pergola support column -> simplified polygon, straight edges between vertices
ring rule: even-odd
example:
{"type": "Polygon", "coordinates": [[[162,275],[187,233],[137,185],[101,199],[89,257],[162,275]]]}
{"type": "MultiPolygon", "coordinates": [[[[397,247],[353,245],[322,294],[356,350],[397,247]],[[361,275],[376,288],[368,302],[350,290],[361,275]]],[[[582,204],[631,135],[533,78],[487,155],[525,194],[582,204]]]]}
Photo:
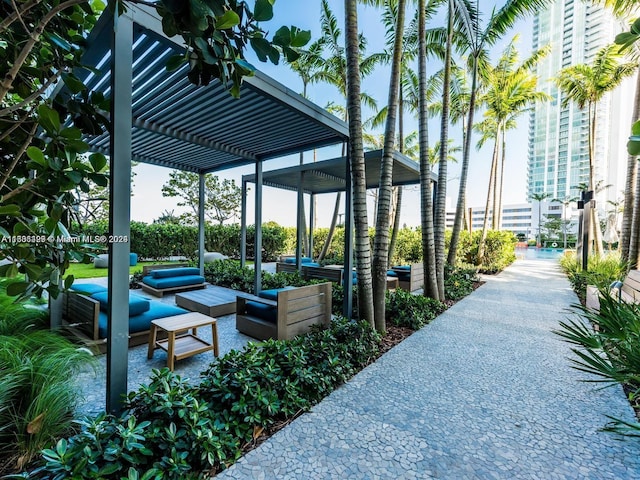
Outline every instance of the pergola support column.
{"type": "Polygon", "coordinates": [[[240,257],[241,267],[245,267],[246,263],[247,237],[247,181],[243,180],[242,183],[241,214],[240,223],[241,221],[241,228],[240,251],[240,257]]]}
{"type": "Polygon", "coordinates": [[[302,208],[304,200],[303,184],[304,178],[304,173],[300,171],[299,176],[297,194],[297,214],[296,247],[295,256],[296,254],[296,264],[298,271],[301,271],[302,261],[301,263],[302,251],[302,245],[304,241],[303,230],[304,221],[302,208]]]}
{"type": "MultiPolygon", "coordinates": [[[[349,153],[347,156],[345,178],[345,208],[344,257],[344,272],[343,276],[344,290],[344,294],[343,313],[346,318],[351,318],[353,310],[353,294],[352,281],[353,261],[353,219],[352,196],[352,182],[349,153]]],[[[348,144],[346,151],[349,152],[348,144]]]]}
{"type": "Polygon", "coordinates": [[[308,256],[313,258],[313,234],[315,226],[314,218],[315,214],[315,194],[312,193],[310,196],[309,217],[309,249],[308,256]]]}
{"type": "Polygon", "coordinates": [[[200,275],[204,275],[204,261],[205,239],[205,173],[199,173],[199,188],[198,192],[199,196],[198,211],[198,263],[200,271],[200,275]]]}
{"type": "Polygon", "coordinates": [[[106,408],[108,412],[116,414],[121,410],[123,397],[127,392],[129,317],[129,297],[130,209],[132,103],[132,66],[133,22],[127,13],[114,17],[111,41],[111,125],[110,146],[109,233],[112,237],[108,239],[109,266],[108,289],[108,313],[106,383],[106,408]]]}
{"type": "Polygon", "coordinates": [[[262,206],[263,184],[263,170],[261,161],[256,161],[256,181],[255,186],[256,190],[255,195],[255,221],[254,230],[255,234],[254,241],[254,291],[257,295],[261,290],[261,273],[262,259],[261,255],[262,249],[262,206]]]}

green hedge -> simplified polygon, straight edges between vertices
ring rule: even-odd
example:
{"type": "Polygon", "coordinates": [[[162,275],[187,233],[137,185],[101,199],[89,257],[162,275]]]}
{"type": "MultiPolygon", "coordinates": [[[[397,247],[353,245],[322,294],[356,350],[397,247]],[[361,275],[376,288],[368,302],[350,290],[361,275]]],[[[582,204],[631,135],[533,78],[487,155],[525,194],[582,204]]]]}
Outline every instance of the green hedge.
{"type": "MultiPolygon", "coordinates": [[[[169,224],[149,224],[133,221],[131,227],[130,249],[139,255],[139,259],[165,259],[171,256],[184,256],[188,258],[194,258],[198,247],[198,232],[195,226],[169,224]]],[[[240,258],[240,247],[241,229],[238,224],[233,225],[206,225],[205,230],[205,250],[219,252],[234,258],[240,258]]],[[[280,254],[284,252],[288,234],[286,229],[272,222],[263,225],[262,235],[263,261],[275,261],[280,254]]],[[[97,222],[72,229],[74,234],[83,235],[105,235],[108,231],[108,222],[97,222]]],[[[247,258],[253,258],[255,248],[254,241],[255,229],[252,225],[247,227],[247,258]]]]}

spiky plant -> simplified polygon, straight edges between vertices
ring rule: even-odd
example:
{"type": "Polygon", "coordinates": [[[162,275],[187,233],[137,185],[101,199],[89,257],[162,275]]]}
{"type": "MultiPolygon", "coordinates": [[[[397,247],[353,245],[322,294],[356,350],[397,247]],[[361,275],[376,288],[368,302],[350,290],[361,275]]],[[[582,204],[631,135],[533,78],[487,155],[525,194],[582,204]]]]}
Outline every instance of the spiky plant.
{"type": "MultiPolygon", "coordinates": [[[[640,304],[622,302],[609,293],[608,289],[601,289],[600,308],[598,312],[581,305],[574,305],[576,317],[560,323],[560,329],[554,332],[576,347],[571,348],[576,357],[571,359],[573,367],[590,375],[584,381],[589,382],[604,383],[610,385],[621,384],[627,393],[630,402],[636,409],[640,408],[640,304]],[[597,325],[596,329],[591,325],[597,325]]],[[[614,421],[607,429],[627,434],[640,435],[640,424],[632,424],[609,417],[614,421]]]]}
{"type": "Polygon", "coordinates": [[[56,332],[45,329],[47,310],[31,303],[16,303],[8,296],[0,285],[0,455],[5,461],[4,467],[13,470],[20,469],[29,463],[41,449],[53,445],[57,439],[71,431],[77,397],[77,393],[69,381],[79,369],[90,363],[91,352],[78,347],[56,332]]]}

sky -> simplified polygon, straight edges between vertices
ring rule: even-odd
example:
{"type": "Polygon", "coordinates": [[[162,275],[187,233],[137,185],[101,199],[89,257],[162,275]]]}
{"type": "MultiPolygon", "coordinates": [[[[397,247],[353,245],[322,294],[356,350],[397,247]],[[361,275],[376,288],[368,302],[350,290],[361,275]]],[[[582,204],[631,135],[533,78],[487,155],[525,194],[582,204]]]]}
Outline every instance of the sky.
{"type": "MultiPolygon", "coordinates": [[[[168,180],[171,169],[140,163],[136,166],[131,211],[131,219],[150,223],[167,210],[178,214],[186,209],[177,206],[179,199],[162,197],[161,186],[168,180]]],[[[507,157],[505,171],[504,204],[526,202],[526,177],[528,114],[519,117],[518,128],[507,134],[507,157]]],[[[262,26],[272,33],[282,25],[293,25],[312,32],[312,41],[320,36],[320,0],[278,0],[274,6],[274,19],[262,26]]],[[[488,142],[481,151],[472,150],[467,190],[467,205],[472,206],[485,205],[491,157],[492,142],[488,142]]],[[[264,186],[263,199],[263,222],[274,221],[283,226],[295,226],[296,194],[264,186]]],[[[368,53],[382,51],[384,47],[384,30],[380,18],[380,11],[370,7],[360,7],[359,28],[368,39],[368,53]]],[[[286,64],[274,65],[258,61],[249,49],[246,56],[257,68],[294,91],[302,92],[302,83],[299,78],[286,64]]],[[[531,50],[532,18],[518,22],[492,50],[492,56],[496,58],[517,32],[520,36],[518,49],[523,59],[531,50]]],[[[362,89],[376,99],[379,107],[384,105],[388,95],[389,69],[380,65],[372,75],[364,79],[362,89]]],[[[420,222],[418,187],[405,187],[402,209],[401,223],[408,226],[418,226],[420,222]]],[[[323,107],[330,101],[344,105],[344,100],[336,88],[325,84],[314,84],[308,87],[308,98],[323,107]]],[[[318,195],[316,206],[316,226],[325,227],[329,225],[335,201],[335,194],[318,195]]],[[[447,197],[449,206],[454,210],[457,197],[460,163],[451,163],[448,169],[447,197]]],[[[239,186],[242,175],[255,172],[253,166],[218,171],[219,178],[235,179],[239,186]]],[[[286,158],[267,161],[264,166],[265,171],[298,164],[299,158],[297,154],[286,158]]],[[[329,0],[330,7],[338,19],[340,29],[344,31],[344,0],[329,0]]],[[[316,151],[318,161],[340,156],[340,147],[331,147],[316,151]]],[[[429,136],[431,146],[439,137],[439,119],[433,117],[430,121],[429,136]]],[[[405,114],[405,133],[417,129],[417,121],[409,114],[405,114]]],[[[456,145],[461,145],[461,126],[452,126],[449,131],[456,145]]],[[[485,20],[496,2],[489,0],[482,0],[480,4],[485,20]]],[[[247,202],[249,223],[253,223],[254,196],[250,191],[247,202]]],[[[427,27],[444,25],[444,16],[440,13],[427,27]]],[[[428,67],[434,72],[442,68],[439,63],[430,62],[428,67]]],[[[370,203],[369,223],[374,224],[372,199],[370,203]]],[[[305,153],[306,161],[312,161],[313,152],[305,153]]],[[[363,118],[371,117],[372,111],[363,111],[363,118]]],[[[481,112],[475,116],[481,119],[481,112]]]]}

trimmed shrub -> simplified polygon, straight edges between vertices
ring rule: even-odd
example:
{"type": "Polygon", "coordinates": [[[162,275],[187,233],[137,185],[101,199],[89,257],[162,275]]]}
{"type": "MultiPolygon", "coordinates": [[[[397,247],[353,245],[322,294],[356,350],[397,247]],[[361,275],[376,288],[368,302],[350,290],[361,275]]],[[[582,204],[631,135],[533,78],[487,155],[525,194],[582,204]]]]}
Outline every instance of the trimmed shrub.
{"type": "Polygon", "coordinates": [[[119,418],[103,415],[84,423],[83,431],[68,439],[59,440],[55,448],[44,450],[43,465],[31,473],[30,478],[119,479],[139,479],[176,480],[203,478],[212,470],[219,470],[232,463],[239,457],[242,447],[279,419],[290,418],[309,408],[377,357],[381,340],[380,336],[366,324],[337,319],[326,329],[315,328],[310,334],[290,340],[271,340],[260,344],[250,343],[241,351],[233,351],[215,361],[206,371],[199,386],[193,386],[168,369],[156,370],[150,384],[129,395],[125,406],[127,410],[119,418]]]}
{"type": "MultiPolygon", "coordinates": [[[[149,224],[133,221],[131,225],[130,244],[131,251],[137,253],[141,259],[165,259],[171,256],[182,256],[193,259],[196,254],[198,246],[198,231],[196,226],[175,224],[149,224]]],[[[231,257],[238,258],[240,254],[240,246],[241,230],[239,225],[205,225],[205,250],[210,251],[217,251],[231,257]]],[[[274,261],[284,251],[287,238],[287,231],[282,227],[272,222],[263,225],[262,257],[264,261],[274,261]]],[[[80,235],[105,235],[108,231],[108,222],[97,222],[74,227],[73,233],[80,235]]],[[[255,233],[255,226],[247,226],[247,258],[253,258],[255,247],[254,241],[255,233]]]]}
{"type": "Polygon", "coordinates": [[[473,283],[478,280],[477,274],[478,270],[476,266],[458,267],[454,268],[447,264],[445,264],[445,280],[444,284],[445,288],[445,296],[447,300],[458,300],[470,294],[473,290],[473,283]]]}
{"type": "Polygon", "coordinates": [[[436,300],[420,295],[414,295],[402,289],[397,289],[394,291],[388,291],[386,297],[386,321],[397,326],[406,327],[417,330],[427,324],[446,309],[446,305],[436,300]]]}

